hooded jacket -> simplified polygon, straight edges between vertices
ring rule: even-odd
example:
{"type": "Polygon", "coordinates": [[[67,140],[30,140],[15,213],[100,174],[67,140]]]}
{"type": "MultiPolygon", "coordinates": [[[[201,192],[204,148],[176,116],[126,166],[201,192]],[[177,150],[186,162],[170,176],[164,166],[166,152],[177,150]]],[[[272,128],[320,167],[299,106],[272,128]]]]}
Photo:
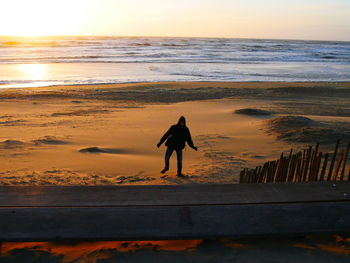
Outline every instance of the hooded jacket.
{"type": "Polygon", "coordinates": [[[181,150],[185,148],[186,141],[190,147],[194,149],[195,149],[195,147],[192,140],[190,132],[186,125],[186,121],[184,117],[183,116],[179,119],[178,123],[170,127],[168,131],[164,134],[159,143],[160,145],[166,140],[167,140],[165,144],[166,146],[171,148],[175,150],[181,150]],[[185,126],[181,126],[181,122],[185,122],[185,126]]]}

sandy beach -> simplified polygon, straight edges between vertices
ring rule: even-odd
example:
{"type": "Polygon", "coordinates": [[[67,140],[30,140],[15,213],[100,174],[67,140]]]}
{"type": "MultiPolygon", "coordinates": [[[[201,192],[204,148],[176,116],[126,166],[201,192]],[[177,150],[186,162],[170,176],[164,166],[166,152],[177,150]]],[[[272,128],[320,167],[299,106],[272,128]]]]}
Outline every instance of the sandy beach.
{"type": "Polygon", "coordinates": [[[26,0],[1,1],[0,37],[0,263],[110,263],[114,262],[219,263],[350,263],[350,0],[301,1],[251,0],[238,1],[90,0],[26,0]]]}
{"type": "Polygon", "coordinates": [[[153,262],[157,261],[178,262],[212,262],[219,258],[221,262],[231,262],[235,260],[254,263],[259,262],[313,262],[317,263],[322,262],[348,262],[350,251],[349,245],[350,239],[338,235],[328,236],[313,236],[290,238],[230,239],[208,240],[178,240],[162,241],[88,242],[71,243],[67,242],[53,242],[49,243],[39,242],[15,243],[3,243],[3,250],[3,262],[21,262],[25,259],[35,260],[39,257],[47,263],[70,262],[153,262]]]}
{"type": "Polygon", "coordinates": [[[121,184],[176,184],[199,183],[237,183],[239,172],[245,167],[253,167],[275,158],[283,151],[319,142],[324,149],[331,149],[336,139],[343,139],[344,144],[350,136],[350,82],[182,82],[153,83],[65,86],[17,89],[0,89],[0,185],[98,185],[121,184]],[[175,173],[176,156],[172,157],[170,171],[164,178],[160,173],[163,166],[164,145],[159,150],[156,145],[163,134],[182,115],[186,116],[193,140],[200,151],[196,152],[188,147],[184,150],[184,168],[185,178],[178,178],[175,173]]]}

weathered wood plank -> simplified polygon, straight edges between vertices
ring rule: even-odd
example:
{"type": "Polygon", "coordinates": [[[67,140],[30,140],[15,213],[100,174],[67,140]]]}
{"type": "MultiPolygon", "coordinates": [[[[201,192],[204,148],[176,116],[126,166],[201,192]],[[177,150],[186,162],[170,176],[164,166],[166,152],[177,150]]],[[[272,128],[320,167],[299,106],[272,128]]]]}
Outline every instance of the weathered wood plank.
{"type": "Polygon", "coordinates": [[[220,185],[144,186],[79,186],[59,187],[55,186],[37,187],[0,187],[0,241],[48,241],[61,239],[82,240],[141,240],[228,237],[242,237],[272,235],[294,235],[318,233],[350,233],[350,181],[334,182],[326,182],[254,184],[220,185]]]}
{"type": "Polygon", "coordinates": [[[70,240],[138,240],[201,238],[230,237],[242,237],[272,235],[298,235],[318,233],[332,233],[345,234],[350,233],[350,207],[348,202],[329,202],[323,203],[274,204],[256,205],[236,205],[178,206],[142,207],[105,207],[83,208],[4,208],[0,209],[0,241],[47,241],[63,239],[70,240]]]}
{"type": "Polygon", "coordinates": [[[67,207],[92,206],[140,206],[173,205],[240,204],[301,202],[330,201],[339,201],[350,200],[350,181],[339,181],[335,183],[329,182],[287,183],[247,184],[228,184],[198,185],[150,186],[19,186],[6,186],[0,187],[0,207],[58,207],[62,206],[67,207]]]}

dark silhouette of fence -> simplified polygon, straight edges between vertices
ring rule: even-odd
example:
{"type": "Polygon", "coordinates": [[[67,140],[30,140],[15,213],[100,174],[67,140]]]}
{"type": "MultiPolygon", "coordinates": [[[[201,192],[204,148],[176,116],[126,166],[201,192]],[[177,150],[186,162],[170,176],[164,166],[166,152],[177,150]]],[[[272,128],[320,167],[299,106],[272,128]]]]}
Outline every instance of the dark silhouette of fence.
{"type": "Polygon", "coordinates": [[[350,180],[350,170],[347,166],[350,147],[350,140],[348,143],[346,149],[339,150],[340,140],[338,140],[335,145],[335,149],[333,153],[323,153],[319,148],[319,143],[314,147],[311,146],[303,151],[295,152],[292,148],[286,157],[283,152],[278,160],[270,161],[261,166],[257,166],[254,170],[246,168],[240,172],[240,183],[263,183],[286,182],[298,182],[321,181],[327,181],[350,180]]]}

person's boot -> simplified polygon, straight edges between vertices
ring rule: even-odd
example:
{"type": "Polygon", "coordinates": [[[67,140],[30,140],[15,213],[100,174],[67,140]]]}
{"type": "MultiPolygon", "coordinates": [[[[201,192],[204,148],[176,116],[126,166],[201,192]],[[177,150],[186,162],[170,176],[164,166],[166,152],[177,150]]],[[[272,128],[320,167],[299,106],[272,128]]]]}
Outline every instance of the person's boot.
{"type": "Polygon", "coordinates": [[[181,170],[178,170],[177,175],[179,177],[184,177],[184,175],[183,175],[181,170]]]}
{"type": "Polygon", "coordinates": [[[169,169],[169,167],[165,167],[161,172],[161,174],[165,174],[169,169]]]}

